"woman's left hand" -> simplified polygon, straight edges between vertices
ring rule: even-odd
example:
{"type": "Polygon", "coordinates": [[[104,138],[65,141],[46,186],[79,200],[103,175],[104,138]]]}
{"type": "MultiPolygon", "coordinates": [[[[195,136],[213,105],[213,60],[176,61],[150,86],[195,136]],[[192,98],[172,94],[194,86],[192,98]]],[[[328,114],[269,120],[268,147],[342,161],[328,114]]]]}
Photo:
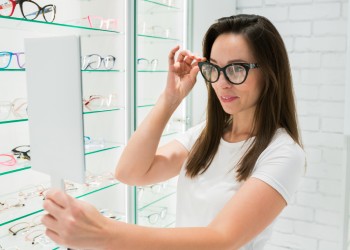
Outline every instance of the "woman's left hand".
{"type": "Polygon", "coordinates": [[[51,190],[47,195],[43,205],[44,209],[49,213],[43,217],[42,222],[47,228],[46,233],[47,236],[60,245],[72,248],[104,249],[108,242],[108,231],[107,229],[111,222],[116,222],[105,217],[96,209],[91,205],[85,202],[75,199],[59,190],[51,190]]]}

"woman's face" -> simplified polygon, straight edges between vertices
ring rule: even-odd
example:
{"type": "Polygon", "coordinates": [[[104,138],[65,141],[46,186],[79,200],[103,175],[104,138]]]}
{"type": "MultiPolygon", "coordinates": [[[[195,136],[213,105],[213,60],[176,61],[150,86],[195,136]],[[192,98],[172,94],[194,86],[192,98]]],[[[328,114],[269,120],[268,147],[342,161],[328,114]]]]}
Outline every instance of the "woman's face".
{"type": "MultiPolygon", "coordinates": [[[[250,69],[247,78],[242,84],[238,85],[231,84],[224,76],[222,71],[217,82],[211,84],[225,112],[232,115],[240,114],[245,115],[250,115],[254,114],[257,102],[261,92],[263,83],[261,70],[258,68],[250,69]]],[[[212,47],[210,62],[221,67],[223,67],[231,63],[257,63],[248,44],[241,34],[226,33],[228,34],[223,34],[217,37],[212,47]]]]}

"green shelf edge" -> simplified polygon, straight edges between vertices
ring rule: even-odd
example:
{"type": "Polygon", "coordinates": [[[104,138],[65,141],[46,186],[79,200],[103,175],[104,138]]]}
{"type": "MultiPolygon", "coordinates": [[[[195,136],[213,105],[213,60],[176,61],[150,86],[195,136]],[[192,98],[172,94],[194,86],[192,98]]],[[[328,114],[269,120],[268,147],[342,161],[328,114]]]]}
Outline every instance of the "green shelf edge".
{"type": "Polygon", "coordinates": [[[170,8],[176,10],[181,10],[181,9],[177,7],[164,4],[163,4],[159,2],[148,0],[142,0],[145,2],[150,3],[161,6],[168,8],[170,8]]]}
{"type": "MultiPolygon", "coordinates": [[[[84,197],[89,195],[106,189],[111,187],[116,186],[121,183],[118,182],[116,183],[110,184],[101,188],[94,190],[91,191],[84,194],[77,196],[73,196],[77,199],[84,197]]],[[[16,218],[5,222],[0,224],[0,227],[11,223],[22,219],[33,215],[44,211],[44,209],[40,209],[36,211],[30,213],[16,218]]]]}
{"type": "MultiPolygon", "coordinates": [[[[120,145],[116,146],[112,146],[107,148],[104,148],[99,150],[95,150],[84,154],[85,155],[90,155],[102,152],[111,150],[120,148],[122,146],[120,145]]],[[[17,172],[18,172],[30,169],[33,167],[29,166],[26,166],[24,167],[23,167],[8,171],[0,172],[0,176],[10,174],[17,172]]]]}
{"type": "Polygon", "coordinates": [[[181,41],[180,39],[172,38],[165,37],[159,36],[155,36],[143,34],[137,34],[137,36],[142,37],[149,38],[158,39],[172,41],[176,41],[180,42],[181,41]]]}
{"type": "Polygon", "coordinates": [[[29,20],[24,18],[12,17],[4,16],[0,16],[0,19],[14,20],[17,21],[29,23],[36,23],[40,24],[56,26],[68,28],[77,29],[89,30],[94,31],[112,33],[119,34],[123,34],[122,32],[118,31],[111,30],[107,30],[82,26],[75,25],[62,23],[48,22],[37,20],[29,20]]]}
{"type": "Polygon", "coordinates": [[[139,211],[141,211],[158,202],[171,196],[177,193],[175,192],[177,191],[174,191],[157,199],[137,209],[139,211]]]}

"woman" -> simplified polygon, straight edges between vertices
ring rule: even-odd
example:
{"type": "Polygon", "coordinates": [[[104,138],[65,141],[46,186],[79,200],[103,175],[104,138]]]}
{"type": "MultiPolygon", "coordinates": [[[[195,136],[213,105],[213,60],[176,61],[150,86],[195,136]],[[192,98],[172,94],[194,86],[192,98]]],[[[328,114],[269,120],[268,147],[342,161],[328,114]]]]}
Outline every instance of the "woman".
{"type": "Polygon", "coordinates": [[[262,250],[271,234],[273,222],[290,200],[304,169],[305,161],[298,130],[290,70],[287,54],[282,40],[277,30],[266,18],[255,15],[238,15],[220,19],[210,27],[205,36],[203,46],[204,58],[197,57],[188,51],[181,51],[175,61],[175,54],[180,48],[174,48],[169,55],[169,71],[166,88],[151,112],[131,138],[122,155],[116,170],[117,179],[131,185],[144,185],[164,181],[179,174],[178,191],[177,228],[169,229],[148,228],[110,220],[105,218],[92,206],[72,198],[59,191],[53,191],[48,195],[43,207],[50,213],[42,219],[47,229],[47,235],[60,244],[76,248],[103,249],[143,249],[220,250],[247,249],[262,250]],[[208,94],[207,121],[191,129],[179,138],[158,149],[158,144],[163,130],[172,114],[194,85],[199,70],[207,82],[208,94]],[[147,141],[147,147],[143,146],[147,141]]]}

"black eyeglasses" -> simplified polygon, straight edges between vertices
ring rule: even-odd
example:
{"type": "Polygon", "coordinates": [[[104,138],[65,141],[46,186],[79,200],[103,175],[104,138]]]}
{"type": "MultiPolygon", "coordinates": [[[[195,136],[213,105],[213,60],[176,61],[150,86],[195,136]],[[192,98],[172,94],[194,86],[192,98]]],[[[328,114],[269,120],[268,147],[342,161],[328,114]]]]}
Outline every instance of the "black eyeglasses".
{"type": "Polygon", "coordinates": [[[223,72],[226,79],[231,83],[237,85],[242,84],[246,79],[248,75],[249,70],[252,69],[257,68],[260,66],[256,63],[232,63],[227,65],[223,67],[222,68],[216,65],[209,62],[199,62],[198,64],[202,75],[207,82],[212,83],[217,82],[220,76],[220,75],[221,70],[223,72]]]}
{"type": "Polygon", "coordinates": [[[30,146],[28,145],[21,145],[23,146],[18,146],[12,149],[12,153],[20,159],[30,160],[31,159],[29,154],[30,152],[30,146]]]}
{"type": "Polygon", "coordinates": [[[41,14],[46,22],[53,22],[55,18],[56,10],[56,6],[52,4],[44,5],[46,6],[41,7],[35,2],[31,0],[0,0],[0,15],[5,16],[12,16],[14,12],[16,6],[19,4],[21,12],[24,18],[30,20],[34,20],[41,14]]]}

